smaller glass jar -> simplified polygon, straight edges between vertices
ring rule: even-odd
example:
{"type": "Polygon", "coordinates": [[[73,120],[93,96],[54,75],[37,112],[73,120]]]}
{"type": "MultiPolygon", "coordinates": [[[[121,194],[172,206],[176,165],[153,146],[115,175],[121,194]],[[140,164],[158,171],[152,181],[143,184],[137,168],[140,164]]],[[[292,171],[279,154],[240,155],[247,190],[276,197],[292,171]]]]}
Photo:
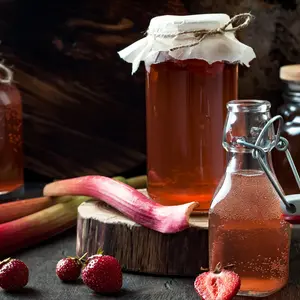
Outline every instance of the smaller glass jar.
{"type": "Polygon", "coordinates": [[[23,151],[22,146],[23,142],[22,129],[23,131],[22,112],[22,107],[21,96],[18,89],[12,82],[12,72],[0,63],[0,69],[2,76],[0,79],[0,196],[13,192],[14,197],[21,194],[23,190],[23,151]]]}
{"type": "MultiPolygon", "coordinates": [[[[280,77],[283,82],[283,91],[282,96],[284,100],[284,104],[279,108],[278,112],[283,118],[285,123],[282,130],[282,136],[288,139],[290,145],[289,149],[297,168],[300,169],[300,65],[290,65],[281,67],[280,72],[280,77]]],[[[274,168],[278,179],[282,187],[286,194],[294,194],[299,193],[299,189],[295,180],[287,159],[283,152],[276,151],[273,156],[274,168]]]]}

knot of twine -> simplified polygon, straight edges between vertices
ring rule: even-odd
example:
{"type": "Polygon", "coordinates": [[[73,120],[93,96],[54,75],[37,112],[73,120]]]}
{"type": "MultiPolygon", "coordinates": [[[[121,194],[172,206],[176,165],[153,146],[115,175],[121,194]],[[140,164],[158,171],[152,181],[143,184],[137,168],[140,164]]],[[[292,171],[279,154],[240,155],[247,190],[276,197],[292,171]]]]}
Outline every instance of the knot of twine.
{"type": "Polygon", "coordinates": [[[4,75],[2,78],[0,75],[0,83],[7,84],[11,84],[13,79],[13,72],[2,63],[0,61],[0,69],[4,75]]]}
{"type": "Polygon", "coordinates": [[[187,45],[176,47],[171,49],[170,51],[173,51],[182,48],[195,46],[202,42],[205,38],[209,36],[221,34],[225,34],[227,32],[236,32],[248,26],[250,23],[254,18],[253,14],[247,13],[244,13],[236,15],[232,18],[224,25],[223,26],[216,29],[210,30],[205,30],[185,31],[181,32],[175,35],[175,36],[193,33],[194,35],[198,40],[197,42],[187,45]],[[233,28],[228,28],[231,24],[235,23],[236,21],[237,25],[232,27],[233,28]]]}

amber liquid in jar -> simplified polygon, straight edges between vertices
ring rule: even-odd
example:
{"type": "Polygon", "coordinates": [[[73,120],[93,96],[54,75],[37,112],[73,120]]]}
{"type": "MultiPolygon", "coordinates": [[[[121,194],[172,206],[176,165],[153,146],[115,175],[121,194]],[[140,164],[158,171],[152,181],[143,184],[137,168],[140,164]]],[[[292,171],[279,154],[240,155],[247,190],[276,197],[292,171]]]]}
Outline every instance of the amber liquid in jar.
{"type": "Polygon", "coordinates": [[[290,226],[281,217],[280,199],[278,195],[264,172],[256,170],[245,170],[232,173],[227,173],[222,186],[217,192],[211,208],[209,234],[209,242],[210,266],[212,270],[220,262],[224,266],[233,264],[233,270],[241,277],[241,287],[239,293],[241,295],[265,297],[281,289],[288,282],[289,264],[290,226]]]}
{"type": "Polygon", "coordinates": [[[15,191],[23,186],[23,163],[22,140],[22,107],[20,94],[16,87],[12,85],[0,84],[0,195],[15,191]]]}
{"type": "Polygon", "coordinates": [[[150,71],[147,75],[147,148],[148,170],[148,193],[154,200],[165,205],[173,205],[196,201],[200,203],[198,210],[204,211],[208,210],[215,190],[224,172],[226,164],[225,152],[221,145],[224,123],[226,115],[226,103],[237,98],[238,65],[221,62],[210,64],[205,61],[195,59],[182,61],[170,61],[151,65],[150,71]]]}

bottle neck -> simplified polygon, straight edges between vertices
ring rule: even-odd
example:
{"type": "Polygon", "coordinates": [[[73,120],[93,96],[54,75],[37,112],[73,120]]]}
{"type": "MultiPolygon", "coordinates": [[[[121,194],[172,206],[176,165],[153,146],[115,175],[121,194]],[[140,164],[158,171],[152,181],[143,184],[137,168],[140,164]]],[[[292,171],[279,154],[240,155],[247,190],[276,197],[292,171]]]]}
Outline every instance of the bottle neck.
{"type": "MultiPolygon", "coordinates": [[[[251,152],[227,152],[227,160],[228,162],[226,172],[229,173],[235,173],[235,172],[251,170],[256,171],[263,171],[260,165],[258,159],[254,158],[251,152]]],[[[267,152],[265,156],[265,160],[273,173],[274,173],[274,169],[273,168],[271,152],[267,152]]]]}

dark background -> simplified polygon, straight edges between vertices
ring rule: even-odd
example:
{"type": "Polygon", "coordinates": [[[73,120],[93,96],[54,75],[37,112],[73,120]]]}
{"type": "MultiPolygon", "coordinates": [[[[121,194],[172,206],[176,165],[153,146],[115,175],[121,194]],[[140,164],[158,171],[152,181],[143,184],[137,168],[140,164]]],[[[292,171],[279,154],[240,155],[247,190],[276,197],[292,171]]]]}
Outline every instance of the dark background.
{"type": "Polygon", "coordinates": [[[26,178],[34,178],[36,172],[50,178],[62,178],[90,174],[102,174],[108,176],[119,174],[131,175],[145,173],[145,118],[144,71],[142,66],[134,76],[131,76],[131,66],[120,59],[117,52],[141,37],[152,17],[163,14],[189,14],[219,12],[227,13],[231,16],[238,13],[250,12],[256,16],[255,22],[248,28],[239,33],[239,39],[254,48],[258,57],[251,65],[250,69],[240,67],[240,91],[239,98],[251,98],[266,99],[272,101],[274,113],[281,102],[281,85],[278,75],[280,66],[298,62],[300,47],[300,5],[297,1],[229,0],[225,1],[213,0],[115,0],[108,1],[84,0],[22,0],[0,0],[0,50],[7,65],[13,67],[16,81],[23,97],[24,117],[24,145],[26,168],[26,178]]]}

